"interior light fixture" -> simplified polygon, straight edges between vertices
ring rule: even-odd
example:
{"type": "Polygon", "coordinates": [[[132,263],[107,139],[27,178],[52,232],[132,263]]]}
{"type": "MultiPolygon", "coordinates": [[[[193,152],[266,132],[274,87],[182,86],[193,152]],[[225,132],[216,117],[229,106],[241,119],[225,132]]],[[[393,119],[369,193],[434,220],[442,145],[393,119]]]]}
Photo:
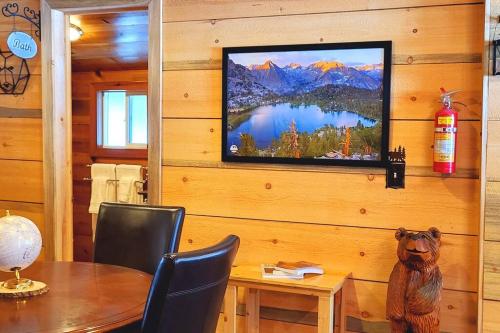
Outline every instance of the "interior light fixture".
{"type": "Polygon", "coordinates": [[[71,23],[70,26],[70,40],[73,42],[78,40],[82,37],[84,33],[82,29],[78,26],[74,24],[71,23]]]}

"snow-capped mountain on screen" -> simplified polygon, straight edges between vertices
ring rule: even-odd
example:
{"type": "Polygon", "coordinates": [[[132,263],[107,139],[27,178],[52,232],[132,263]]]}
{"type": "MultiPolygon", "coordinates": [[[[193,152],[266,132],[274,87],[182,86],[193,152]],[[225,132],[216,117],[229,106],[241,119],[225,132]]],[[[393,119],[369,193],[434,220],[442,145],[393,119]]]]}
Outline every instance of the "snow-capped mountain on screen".
{"type": "Polygon", "coordinates": [[[353,64],[347,65],[338,61],[317,61],[306,66],[296,63],[291,63],[285,66],[280,67],[270,59],[261,64],[254,64],[246,66],[240,65],[229,59],[228,64],[227,85],[228,83],[227,100],[229,109],[233,112],[239,112],[243,106],[260,105],[263,100],[269,101],[276,100],[284,96],[292,96],[298,94],[311,93],[319,89],[330,85],[339,87],[363,89],[374,91],[381,89],[383,78],[383,64],[353,64]]]}
{"type": "Polygon", "coordinates": [[[377,89],[382,85],[383,65],[379,64],[370,64],[351,66],[346,65],[338,61],[319,61],[306,66],[295,63],[291,63],[286,66],[281,67],[269,60],[264,63],[251,65],[247,67],[255,82],[260,84],[278,94],[284,94],[298,92],[306,92],[329,84],[340,85],[344,85],[359,88],[373,90],[377,89]]]}

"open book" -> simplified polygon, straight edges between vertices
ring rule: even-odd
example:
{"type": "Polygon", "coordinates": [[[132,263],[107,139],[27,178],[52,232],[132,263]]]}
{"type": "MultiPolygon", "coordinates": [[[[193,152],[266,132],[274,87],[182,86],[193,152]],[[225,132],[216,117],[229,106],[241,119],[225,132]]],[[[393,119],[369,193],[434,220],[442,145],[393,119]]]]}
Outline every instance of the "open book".
{"type": "Polygon", "coordinates": [[[311,274],[324,274],[323,268],[318,264],[308,262],[304,261],[294,262],[285,262],[281,261],[276,264],[276,269],[284,272],[290,274],[298,275],[311,274]]]}
{"type": "Polygon", "coordinates": [[[317,264],[302,261],[300,262],[279,262],[276,264],[262,264],[262,277],[266,278],[281,279],[279,278],[288,279],[303,279],[305,274],[324,274],[324,270],[317,264]]]}

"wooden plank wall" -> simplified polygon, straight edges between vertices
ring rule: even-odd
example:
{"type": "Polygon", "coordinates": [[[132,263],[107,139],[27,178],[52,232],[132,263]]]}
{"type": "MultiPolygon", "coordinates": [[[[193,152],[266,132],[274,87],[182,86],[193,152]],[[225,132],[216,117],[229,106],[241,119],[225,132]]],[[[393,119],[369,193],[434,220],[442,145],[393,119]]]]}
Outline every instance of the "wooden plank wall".
{"type": "MultiPolygon", "coordinates": [[[[500,323],[498,314],[500,310],[500,114],[499,110],[500,106],[500,76],[494,76],[490,75],[488,78],[489,83],[488,92],[488,130],[487,147],[485,211],[483,249],[484,253],[483,262],[483,332],[487,333],[500,332],[500,323]]],[[[498,30],[500,10],[500,0],[492,0],[490,10],[490,39],[498,39],[499,35],[498,30]]]]}
{"type": "MultiPolygon", "coordinates": [[[[385,310],[387,281],[396,257],[395,229],[400,226],[420,230],[436,225],[444,234],[440,263],[444,276],[441,330],[445,332],[475,332],[477,320],[478,248],[480,186],[478,176],[481,155],[482,43],[484,8],[482,1],[452,0],[363,0],[359,1],[325,0],[220,0],[165,0],[163,29],[164,91],[163,127],[163,204],[186,206],[187,214],[180,250],[190,250],[212,244],[231,233],[239,235],[242,240],[236,263],[257,265],[266,262],[304,259],[323,263],[327,270],[353,271],[347,286],[347,310],[345,318],[349,332],[388,332],[385,310]],[[387,191],[382,170],[237,164],[220,163],[221,119],[221,47],[229,46],[321,43],[391,39],[394,43],[391,127],[391,146],[404,145],[408,151],[407,189],[387,191]],[[439,106],[437,98],[441,87],[463,90],[458,99],[468,105],[460,112],[457,176],[444,178],[432,172],[433,117],[439,106]]],[[[265,294],[262,303],[262,332],[314,332],[316,306],[310,297],[288,297],[278,294],[265,294]]]]}
{"type": "MultiPolygon", "coordinates": [[[[4,210],[9,209],[11,213],[25,216],[36,223],[45,240],[43,210],[42,134],[41,106],[40,49],[36,57],[28,61],[31,77],[25,93],[17,96],[9,95],[0,95],[0,216],[4,216],[4,210]]],[[[13,19],[0,15],[0,50],[8,50],[6,43],[7,37],[12,30],[13,19]]],[[[21,8],[26,5],[36,10],[39,10],[39,1],[32,1],[22,0],[18,2],[21,8]]],[[[30,31],[30,26],[17,19],[16,24],[18,30],[30,31]]],[[[44,258],[43,249],[40,259],[44,258]]],[[[7,2],[1,2],[3,6],[7,2]]]]}
{"type": "Polygon", "coordinates": [[[115,159],[92,158],[90,154],[90,114],[91,110],[90,103],[90,91],[92,83],[103,82],[147,82],[147,70],[130,70],[128,71],[107,71],[85,72],[76,72],[72,73],[72,86],[73,160],[73,219],[74,241],[74,260],[79,261],[90,261],[92,258],[92,248],[93,250],[91,215],[88,211],[90,201],[91,189],[91,183],[82,179],[85,178],[90,178],[90,169],[87,165],[95,162],[100,163],[128,163],[146,165],[148,161],[142,160],[128,160],[124,161],[115,159]]]}

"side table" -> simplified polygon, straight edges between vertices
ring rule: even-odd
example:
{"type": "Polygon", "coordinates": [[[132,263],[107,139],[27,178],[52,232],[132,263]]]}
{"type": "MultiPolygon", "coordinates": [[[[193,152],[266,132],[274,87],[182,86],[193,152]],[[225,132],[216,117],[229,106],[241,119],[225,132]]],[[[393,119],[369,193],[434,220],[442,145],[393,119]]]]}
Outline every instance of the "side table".
{"type": "Polygon", "coordinates": [[[318,333],[342,333],[345,331],[343,317],[345,308],[342,295],[342,289],[348,274],[330,273],[326,272],[324,275],[307,276],[303,279],[299,280],[287,279],[276,279],[262,278],[260,267],[254,266],[239,266],[233,268],[231,274],[226,292],[224,304],[225,333],[236,333],[236,325],[237,291],[239,286],[245,288],[246,300],[246,308],[247,316],[246,321],[247,333],[259,333],[259,328],[260,290],[297,294],[310,295],[318,297],[318,333]]]}

